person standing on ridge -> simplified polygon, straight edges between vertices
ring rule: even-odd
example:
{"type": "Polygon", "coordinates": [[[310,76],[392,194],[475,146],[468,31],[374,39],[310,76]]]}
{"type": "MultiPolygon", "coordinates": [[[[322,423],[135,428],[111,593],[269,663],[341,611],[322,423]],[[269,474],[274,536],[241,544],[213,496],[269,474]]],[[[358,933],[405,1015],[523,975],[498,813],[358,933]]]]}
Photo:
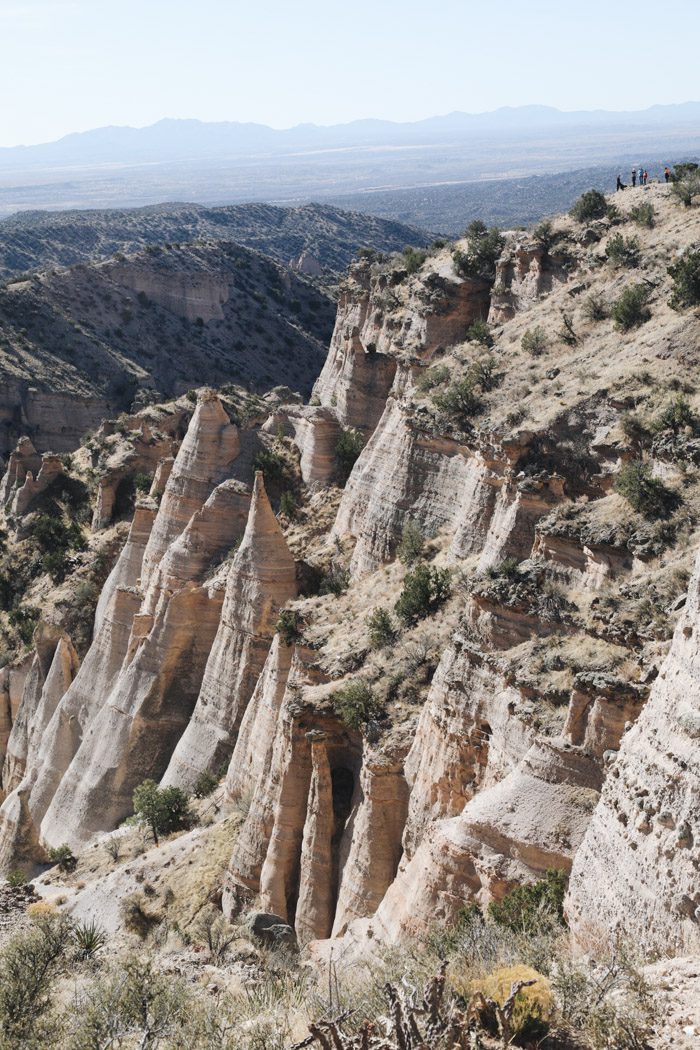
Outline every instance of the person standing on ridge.
{"type": "Polygon", "coordinates": [[[636,182],[637,174],[636,169],[633,168],[631,174],[631,179],[633,188],[634,187],[636,187],[636,182]]]}
{"type": "Polygon", "coordinates": [[[670,180],[670,176],[671,174],[670,169],[667,164],[664,169],[664,175],[665,181],[667,184],[670,180]]]}
{"type": "Polygon", "coordinates": [[[619,191],[625,188],[624,184],[622,182],[620,173],[618,173],[617,177],[616,186],[616,190],[619,191]]]}
{"type": "Polygon", "coordinates": [[[638,170],[638,176],[639,186],[643,185],[643,175],[644,173],[642,168],[640,167],[638,170]]]}
{"type": "Polygon", "coordinates": [[[645,169],[643,175],[643,184],[646,186],[648,183],[648,173],[647,169],[645,169]]]}

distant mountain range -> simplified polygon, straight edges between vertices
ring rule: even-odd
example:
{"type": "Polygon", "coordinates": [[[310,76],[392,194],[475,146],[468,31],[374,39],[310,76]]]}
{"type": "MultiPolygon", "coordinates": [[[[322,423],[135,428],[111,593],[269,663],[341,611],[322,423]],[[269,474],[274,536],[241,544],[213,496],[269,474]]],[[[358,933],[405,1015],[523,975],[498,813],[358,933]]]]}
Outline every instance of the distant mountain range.
{"type": "Polygon", "coordinates": [[[700,123],[700,101],[674,105],[654,106],[642,111],[616,112],[602,110],[566,112],[547,106],[504,107],[491,112],[473,114],[458,112],[405,123],[373,119],[366,119],[330,126],[303,124],[282,131],[255,123],[165,119],[145,128],[110,126],[68,135],[48,144],[0,148],[0,168],[25,168],[48,165],[161,162],[245,155],[255,151],[286,151],[304,148],[327,149],[366,146],[432,143],[508,133],[559,132],[563,129],[663,128],[700,123]]]}
{"type": "MultiPolygon", "coordinates": [[[[166,119],[146,128],[110,127],[69,135],[53,143],[0,149],[0,216],[28,209],[135,207],[169,201],[189,201],[210,206],[254,201],[285,204],[354,199],[358,195],[423,190],[579,170],[600,166],[611,170],[641,163],[657,166],[700,153],[700,101],[630,112],[587,111],[565,112],[541,105],[506,108],[483,114],[454,113],[410,123],[367,120],[325,127],[307,124],[280,131],[258,124],[166,119]]],[[[407,213],[411,222],[427,225],[421,210],[407,213]]],[[[439,230],[438,212],[428,225],[439,230]]]]}

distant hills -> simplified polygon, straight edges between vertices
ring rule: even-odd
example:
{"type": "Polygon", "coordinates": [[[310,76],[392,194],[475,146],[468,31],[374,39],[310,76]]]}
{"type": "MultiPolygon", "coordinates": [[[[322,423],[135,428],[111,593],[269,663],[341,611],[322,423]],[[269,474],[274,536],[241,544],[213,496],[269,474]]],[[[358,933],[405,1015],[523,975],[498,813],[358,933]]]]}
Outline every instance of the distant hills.
{"type": "Polygon", "coordinates": [[[648,159],[658,165],[700,152],[700,102],[690,102],[633,112],[586,111],[566,113],[543,105],[506,108],[483,114],[454,113],[410,123],[367,119],[328,127],[306,124],[281,131],[257,124],[166,119],[146,128],[110,127],[69,135],[53,143],[0,149],[0,216],[27,209],[132,207],[172,200],[212,205],[258,201],[285,204],[332,200],[366,194],[542,175],[601,166],[627,166],[648,159]]]}
{"type": "Polygon", "coordinates": [[[345,270],[360,247],[368,247],[387,252],[401,250],[407,245],[424,246],[431,239],[426,233],[390,219],[374,217],[329,206],[309,205],[289,209],[260,203],[208,209],[194,204],[163,204],[136,209],[98,210],[52,212],[36,211],[17,214],[0,222],[0,278],[35,270],[104,259],[118,252],[133,252],[154,245],[208,241],[232,241],[260,252],[285,265],[294,264],[304,254],[326,271],[326,278],[332,279],[345,270]]]}

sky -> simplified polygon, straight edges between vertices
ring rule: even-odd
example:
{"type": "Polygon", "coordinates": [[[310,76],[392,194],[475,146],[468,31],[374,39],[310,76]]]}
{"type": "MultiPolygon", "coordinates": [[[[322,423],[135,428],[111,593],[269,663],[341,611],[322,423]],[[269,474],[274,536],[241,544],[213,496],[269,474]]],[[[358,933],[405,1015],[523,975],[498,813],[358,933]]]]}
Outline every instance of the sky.
{"type": "Polygon", "coordinates": [[[144,126],[166,117],[253,121],[281,128],[304,122],[330,124],[370,117],[408,121],[453,111],[482,112],[506,105],[545,104],[564,109],[643,109],[652,104],[700,100],[696,52],[700,37],[700,4],[695,0],[629,0],[625,3],[591,0],[576,5],[565,0],[419,0],[185,0],[0,0],[0,147],[50,141],[68,133],[113,124],[144,126]]]}

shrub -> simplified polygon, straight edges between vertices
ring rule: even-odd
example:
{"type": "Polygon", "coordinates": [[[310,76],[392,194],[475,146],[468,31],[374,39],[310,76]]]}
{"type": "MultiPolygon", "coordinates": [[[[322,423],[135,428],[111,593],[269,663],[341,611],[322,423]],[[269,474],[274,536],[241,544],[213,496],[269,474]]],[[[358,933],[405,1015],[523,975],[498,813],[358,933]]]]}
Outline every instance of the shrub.
{"type": "Polygon", "coordinates": [[[548,979],[531,967],[520,964],[497,969],[487,976],[470,982],[470,990],[472,994],[479,993],[503,1007],[511,995],[512,987],[519,982],[527,982],[527,986],[521,988],[517,995],[513,1009],[508,1022],[509,1033],[508,1044],[521,1045],[521,1041],[526,1041],[528,1045],[537,1045],[546,1033],[554,1013],[555,1003],[548,979]]]}
{"type": "Polygon", "coordinates": [[[518,886],[500,900],[490,902],[488,910],[491,918],[499,925],[516,932],[534,934],[540,930],[544,922],[554,920],[563,925],[563,902],[567,887],[567,876],[563,871],[551,869],[546,872],[546,877],[534,883],[518,886]]]}
{"type": "Polygon", "coordinates": [[[52,1015],[53,1003],[53,984],[65,967],[66,953],[71,941],[72,926],[64,917],[45,916],[35,921],[30,930],[13,939],[4,949],[0,962],[0,1027],[3,1046],[37,1050],[41,1047],[56,1045],[57,1023],[52,1015]]]}
{"type": "Polygon", "coordinates": [[[386,647],[395,641],[398,633],[394,622],[389,612],[385,608],[376,607],[366,619],[370,646],[375,651],[386,647]]]}
{"type": "Polygon", "coordinates": [[[120,915],[124,926],[126,930],[139,936],[143,939],[159,921],[159,917],[148,912],[145,906],[146,902],[143,893],[137,891],[121,899],[119,906],[120,915]]]}
{"type": "Polygon", "coordinates": [[[497,361],[491,354],[474,362],[469,369],[468,375],[472,382],[484,392],[489,392],[497,388],[501,384],[503,376],[496,372],[497,361]]]}
{"type": "Polygon", "coordinates": [[[281,494],[279,510],[281,514],[291,519],[295,516],[297,508],[297,503],[296,498],[293,492],[288,490],[281,494]]]}
{"type": "Polygon", "coordinates": [[[604,320],[610,316],[610,308],[608,303],[604,296],[599,293],[591,293],[585,300],[582,308],[582,312],[585,319],[593,322],[604,320]]]}
{"type": "Polygon", "coordinates": [[[647,286],[642,283],[637,283],[626,288],[614,303],[612,307],[612,316],[617,330],[626,331],[639,326],[649,320],[651,316],[651,312],[647,305],[650,292],[647,286]]]}
{"type": "Polygon", "coordinates": [[[279,481],[286,476],[288,468],[286,460],[281,454],[270,449],[262,449],[254,456],[254,470],[263,472],[265,482],[275,481],[279,481]]]}
{"type": "Polygon", "coordinates": [[[341,485],[345,485],[364,446],[364,438],[359,431],[352,429],[342,431],[338,438],[335,447],[336,476],[341,485]]]}
{"type": "Polygon", "coordinates": [[[428,253],[424,250],[418,249],[411,247],[405,247],[403,253],[403,263],[409,275],[415,274],[421,267],[427,258],[428,253]]]}
{"type": "Polygon", "coordinates": [[[542,327],[538,326],[533,329],[526,330],[521,339],[521,346],[524,351],[534,356],[539,356],[546,349],[547,343],[547,335],[542,327]]]}
{"type": "Polygon", "coordinates": [[[28,884],[28,878],[24,872],[17,870],[10,872],[7,876],[7,882],[11,889],[16,890],[23,888],[28,884]]]}
{"type": "Polygon", "coordinates": [[[562,327],[558,334],[560,339],[568,346],[577,346],[579,339],[574,327],[572,317],[562,310],[562,327]]]}
{"type": "Polygon", "coordinates": [[[285,645],[290,646],[296,642],[301,636],[301,633],[298,614],[295,610],[285,609],[280,611],[276,625],[276,629],[285,645]]]}
{"type": "Polygon", "coordinates": [[[148,493],[150,490],[152,482],[152,475],[141,472],[137,472],[134,477],[134,488],[137,493],[148,493]]]}
{"type": "Polygon", "coordinates": [[[408,520],[403,527],[401,540],[397,548],[397,555],[402,563],[409,566],[420,560],[424,552],[425,541],[424,536],[418,524],[412,520],[408,520]]]}
{"type": "Polygon", "coordinates": [[[395,605],[395,610],[401,622],[406,625],[410,625],[435,612],[446,601],[450,594],[450,571],[446,569],[432,568],[425,565],[420,565],[405,577],[402,592],[395,605]]]}
{"type": "Polygon", "coordinates": [[[417,384],[419,391],[426,392],[432,390],[433,388],[446,382],[450,377],[450,369],[445,365],[437,365],[426,370],[419,379],[417,384]]]}
{"type": "Polygon", "coordinates": [[[433,399],[436,406],[447,418],[461,430],[467,432],[471,429],[473,417],[482,412],[484,406],[482,400],[476,391],[474,381],[470,375],[449,386],[444,392],[437,395],[433,399]]]}
{"type": "Polygon", "coordinates": [[[551,248],[554,240],[553,226],[551,220],[544,220],[533,228],[533,237],[539,246],[546,252],[551,248]]]}
{"type": "Polygon", "coordinates": [[[231,925],[221,913],[212,908],[204,912],[197,925],[197,934],[207,945],[212,961],[217,965],[221,965],[225,958],[231,945],[237,937],[237,929],[231,925]]]}
{"type": "Polygon", "coordinates": [[[491,281],[495,278],[496,264],[503,249],[504,240],[499,229],[495,227],[489,229],[481,222],[476,220],[468,227],[465,235],[468,241],[468,247],[467,251],[456,250],[453,254],[453,259],[457,273],[466,278],[487,280],[491,281]]]}
{"type": "Polygon", "coordinates": [[[466,340],[476,342],[484,346],[489,347],[493,346],[493,339],[490,327],[486,321],[482,319],[477,319],[466,329],[466,340]]]}
{"type": "Polygon", "coordinates": [[[570,210],[570,214],[577,222],[584,223],[594,220],[604,218],[608,210],[608,205],[605,196],[598,190],[592,189],[583,193],[574,204],[570,210]]]}
{"type": "Polygon", "coordinates": [[[187,826],[192,822],[188,798],[184,791],[176,787],[167,787],[160,789],[152,779],[147,779],[135,788],[133,795],[134,811],[140,822],[149,828],[157,845],[159,841],[159,835],[169,833],[187,826]]]}
{"type": "Polygon", "coordinates": [[[349,585],[350,577],[348,570],[336,565],[332,565],[327,571],[322,574],[319,586],[319,594],[323,595],[328,594],[332,594],[338,597],[346,591],[349,585]]]}
{"type": "Polygon", "coordinates": [[[69,846],[64,844],[58,847],[52,848],[48,850],[48,859],[53,865],[57,865],[62,872],[72,872],[77,867],[77,860],[69,846]]]}
{"type": "Polygon", "coordinates": [[[674,170],[671,176],[671,190],[675,197],[687,207],[691,207],[695,196],[700,196],[700,168],[697,163],[689,162],[674,165],[674,170]]]}
{"type": "Polygon", "coordinates": [[[669,403],[654,423],[654,429],[658,431],[672,430],[676,433],[689,426],[694,431],[697,427],[698,420],[689,403],[683,395],[679,395],[669,403]]]}
{"type": "Polygon", "coordinates": [[[219,777],[214,773],[209,770],[204,770],[198,776],[192,789],[194,797],[198,799],[203,799],[209,797],[219,784],[219,777]]]}
{"type": "Polygon", "coordinates": [[[626,412],[621,418],[620,424],[622,432],[629,442],[636,444],[642,445],[648,441],[650,437],[650,433],[648,429],[637,414],[626,412]]]}
{"type": "Polygon", "coordinates": [[[653,228],[655,224],[655,219],[656,215],[654,207],[650,202],[644,202],[630,209],[629,215],[633,222],[642,227],[649,228],[653,228]]]}
{"type": "Polygon", "coordinates": [[[344,724],[350,729],[358,729],[364,724],[380,715],[382,710],[369,685],[364,679],[357,678],[352,680],[335,692],[332,699],[335,712],[344,724]]]}
{"type": "Polygon", "coordinates": [[[673,292],[669,304],[675,309],[700,305],[700,250],[692,250],[688,249],[677,262],[668,268],[668,272],[673,281],[673,292]]]}
{"type": "Polygon", "coordinates": [[[668,517],[678,504],[679,499],[676,493],[666,487],[659,479],[652,477],[649,467],[640,461],[631,461],[623,466],[615,482],[614,489],[627,500],[635,511],[649,518],[668,517]]]}
{"type": "Polygon", "coordinates": [[[637,238],[626,238],[620,233],[615,233],[609,238],[606,250],[606,259],[617,268],[634,268],[639,264],[640,254],[640,246],[637,238]]]}
{"type": "Polygon", "coordinates": [[[121,851],[121,844],[117,838],[110,838],[104,843],[104,847],[107,854],[115,863],[120,859],[121,851]]]}

